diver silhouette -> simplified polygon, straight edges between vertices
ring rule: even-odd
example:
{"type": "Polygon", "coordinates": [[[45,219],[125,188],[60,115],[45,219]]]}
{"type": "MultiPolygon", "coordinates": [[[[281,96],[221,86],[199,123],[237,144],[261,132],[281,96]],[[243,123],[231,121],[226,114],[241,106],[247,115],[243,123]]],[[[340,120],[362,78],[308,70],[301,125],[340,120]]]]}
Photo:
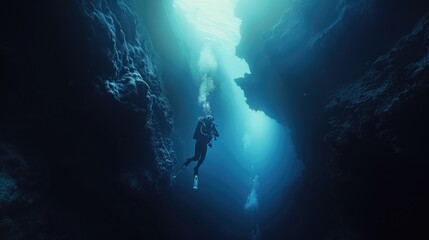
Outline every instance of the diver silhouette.
{"type": "Polygon", "coordinates": [[[211,142],[213,138],[215,141],[218,136],[219,138],[219,134],[214,123],[213,124],[214,119],[211,115],[207,115],[209,116],[199,118],[198,123],[195,129],[193,137],[196,141],[195,146],[195,153],[193,157],[187,159],[186,161],[176,174],[177,175],[184,169],[193,161],[198,161],[198,162],[194,169],[194,176],[198,175],[198,171],[205,158],[207,151],[207,146],[212,147],[212,143],[211,142]]]}

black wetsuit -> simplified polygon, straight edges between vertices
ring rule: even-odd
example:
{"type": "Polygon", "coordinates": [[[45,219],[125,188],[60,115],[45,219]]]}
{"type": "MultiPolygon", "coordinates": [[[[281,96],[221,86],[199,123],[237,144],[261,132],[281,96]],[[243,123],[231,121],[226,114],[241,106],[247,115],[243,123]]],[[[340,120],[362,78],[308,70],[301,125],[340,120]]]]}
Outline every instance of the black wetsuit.
{"type": "Polygon", "coordinates": [[[205,159],[205,158],[207,151],[207,146],[211,141],[212,137],[219,137],[219,133],[218,133],[216,128],[212,122],[208,121],[205,119],[201,120],[200,119],[194,133],[194,138],[196,141],[195,148],[195,152],[194,156],[190,158],[185,162],[184,167],[188,166],[189,165],[191,161],[199,161],[194,169],[194,175],[198,174],[198,169],[205,159]]]}

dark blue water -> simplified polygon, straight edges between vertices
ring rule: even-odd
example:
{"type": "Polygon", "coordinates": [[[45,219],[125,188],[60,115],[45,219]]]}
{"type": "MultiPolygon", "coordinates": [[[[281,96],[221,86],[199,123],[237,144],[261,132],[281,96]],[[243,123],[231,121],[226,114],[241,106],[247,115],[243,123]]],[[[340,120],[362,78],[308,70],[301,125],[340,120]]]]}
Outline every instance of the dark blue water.
{"type": "MultiPolygon", "coordinates": [[[[187,221],[196,228],[201,230],[203,235],[210,231],[212,235],[232,239],[250,239],[254,228],[258,223],[262,232],[265,226],[262,219],[275,219],[282,195],[289,183],[295,179],[300,173],[302,166],[296,158],[287,130],[270,119],[268,126],[262,126],[255,124],[254,128],[261,127],[260,132],[256,131],[256,139],[251,139],[250,146],[245,147],[243,136],[246,131],[246,119],[240,119],[241,115],[233,114],[239,111],[240,104],[231,104],[229,97],[213,102],[213,111],[220,135],[217,141],[213,141],[213,147],[208,149],[207,156],[199,171],[199,190],[192,190],[193,170],[196,162],[191,163],[185,171],[177,177],[173,187],[177,207],[178,221],[187,221]],[[245,205],[253,186],[252,181],[257,174],[259,185],[255,190],[257,194],[249,201],[257,201],[258,207],[246,212],[245,205]]],[[[193,129],[197,122],[196,118],[191,128],[187,127],[188,131],[192,129],[187,135],[189,138],[181,137],[182,145],[176,166],[179,167],[185,160],[193,155],[195,142],[192,138],[193,129]]],[[[230,94],[228,88],[220,88],[221,93],[216,95],[230,94]]]]}

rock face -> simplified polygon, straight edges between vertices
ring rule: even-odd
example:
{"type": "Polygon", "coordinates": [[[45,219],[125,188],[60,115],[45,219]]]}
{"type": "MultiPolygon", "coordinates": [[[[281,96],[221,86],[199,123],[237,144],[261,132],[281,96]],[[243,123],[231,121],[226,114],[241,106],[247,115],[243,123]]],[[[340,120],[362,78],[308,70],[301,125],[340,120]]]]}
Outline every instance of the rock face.
{"type": "Polygon", "coordinates": [[[164,95],[160,79],[161,73],[159,69],[160,63],[151,43],[150,37],[146,32],[133,11],[125,1],[108,2],[104,1],[83,1],[82,6],[86,16],[90,18],[91,34],[90,39],[96,52],[105,58],[100,60],[105,64],[98,74],[98,82],[93,83],[101,94],[109,96],[137,113],[141,112],[145,115],[143,120],[151,131],[151,141],[154,152],[156,171],[150,174],[156,176],[149,177],[153,179],[165,174],[169,175],[174,159],[171,141],[168,136],[172,128],[172,113],[167,100],[164,95]],[[106,45],[96,46],[102,41],[106,45]]]}
{"type": "Polygon", "coordinates": [[[323,118],[328,119],[328,130],[325,140],[330,148],[330,176],[340,187],[340,192],[346,196],[346,202],[351,205],[355,199],[360,199],[365,204],[355,207],[355,215],[365,218],[367,228],[377,226],[377,229],[372,229],[380,239],[386,236],[396,237],[418,236],[423,233],[424,227],[420,221],[426,216],[427,188],[428,153],[425,144],[428,131],[427,123],[429,119],[426,109],[429,105],[429,98],[427,94],[429,87],[428,79],[429,75],[429,14],[426,14],[410,33],[402,38],[388,53],[378,58],[362,78],[334,92],[324,110],[323,118]],[[354,186],[354,191],[346,190],[349,186],[354,186]],[[367,214],[376,218],[367,218],[367,214]]]}
{"type": "Polygon", "coordinates": [[[2,239],[140,239],[154,237],[160,224],[153,216],[163,202],[157,191],[170,185],[170,174],[175,156],[169,135],[172,129],[172,111],[163,92],[161,73],[161,62],[152,45],[150,37],[132,10],[132,1],[85,0],[81,1],[46,1],[35,3],[12,3],[2,10],[1,18],[2,28],[6,37],[1,39],[1,63],[5,70],[1,72],[0,105],[2,112],[0,122],[0,230],[2,239]]]}
{"type": "Polygon", "coordinates": [[[425,140],[429,130],[426,123],[428,119],[428,64],[428,3],[421,1],[318,1],[304,0],[291,3],[272,27],[267,29],[263,38],[253,41],[245,36],[251,36],[250,16],[243,14],[243,40],[237,51],[249,63],[252,74],[236,81],[244,90],[250,106],[262,110],[290,128],[298,156],[306,164],[306,171],[290,192],[280,218],[265,230],[265,238],[270,239],[402,239],[425,234],[422,220],[426,213],[426,187],[428,179],[425,173],[429,168],[425,140]]]}

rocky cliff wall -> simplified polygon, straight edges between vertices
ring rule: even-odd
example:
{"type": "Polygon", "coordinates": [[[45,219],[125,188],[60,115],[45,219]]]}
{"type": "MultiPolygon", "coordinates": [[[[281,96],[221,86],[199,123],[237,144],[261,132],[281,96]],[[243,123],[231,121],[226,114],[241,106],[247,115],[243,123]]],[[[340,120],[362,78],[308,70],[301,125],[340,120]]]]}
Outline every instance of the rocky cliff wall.
{"type": "Polygon", "coordinates": [[[272,223],[265,235],[268,239],[394,239],[408,238],[425,232],[421,220],[425,211],[425,186],[429,180],[423,174],[428,168],[424,137],[428,133],[426,109],[428,105],[427,90],[427,18],[428,4],[423,1],[308,1],[294,1],[287,7],[277,22],[267,29],[262,40],[252,41],[250,28],[251,14],[243,16],[243,41],[236,52],[248,61],[252,74],[237,80],[244,91],[251,107],[262,110],[289,127],[299,158],[305,162],[306,169],[302,177],[287,195],[281,219],[272,223]]]}
{"type": "Polygon", "coordinates": [[[0,231],[3,239],[119,239],[152,238],[161,231],[156,228],[162,224],[153,220],[163,201],[158,189],[167,188],[170,183],[170,174],[175,156],[170,135],[172,128],[172,112],[163,90],[159,57],[154,49],[149,35],[134,12],[131,1],[84,0],[80,1],[68,1],[14,2],[2,8],[1,21],[4,36],[1,40],[1,62],[4,70],[1,74],[0,101],[1,110],[0,129],[1,152],[0,159],[0,231]]]}

